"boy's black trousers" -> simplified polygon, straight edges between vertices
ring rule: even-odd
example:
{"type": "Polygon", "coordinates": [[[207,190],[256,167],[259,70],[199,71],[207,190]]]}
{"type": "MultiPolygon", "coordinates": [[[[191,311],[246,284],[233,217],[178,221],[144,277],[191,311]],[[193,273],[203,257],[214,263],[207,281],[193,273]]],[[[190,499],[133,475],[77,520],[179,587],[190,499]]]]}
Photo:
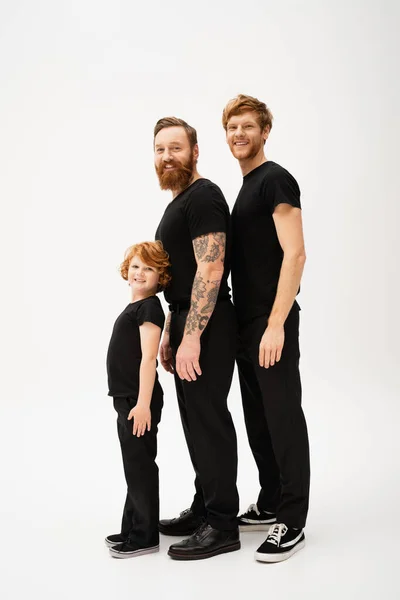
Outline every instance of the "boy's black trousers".
{"type": "Polygon", "coordinates": [[[308,436],[306,423],[301,404],[302,391],[299,369],[299,305],[295,302],[285,322],[285,339],[281,360],[269,369],[259,366],[259,344],[268,323],[268,315],[261,316],[247,324],[239,326],[239,345],[237,362],[247,434],[252,452],[258,468],[261,489],[257,503],[258,508],[277,513],[277,521],[291,527],[302,528],[305,524],[308,510],[310,473],[308,436]]]}
{"type": "Polygon", "coordinates": [[[133,419],[129,420],[127,418],[131,409],[136,405],[137,398],[114,397],[114,407],[117,412],[117,428],[122,454],[123,464],[127,487],[127,494],[122,518],[121,533],[131,544],[137,544],[141,547],[149,547],[158,545],[159,541],[158,523],[159,519],[159,484],[158,467],[155,461],[157,453],[157,432],[163,404],[163,395],[160,383],[156,381],[151,404],[151,429],[140,437],[133,435],[133,419]]]}
{"type": "MultiPolygon", "coordinates": [[[[181,419],[190,456],[195,472],[195,487],[196,491],[191,508],[195,514],[206,517],[208,523],[216,529],[225,530],[236,529],[239,500],[236,486],[237,468],[237,440],[232,418],[227,405],[227,399],[231,384],[234,368],[237,330],[235,313],[232,303],[228,300],[218,301],[208,324],[201,337],[200,366],[203,374],[190,382],[183,380],[175,373],[175,382],[181,419]]],[[[170,342],[174,360],[183,336],[188,309],[171,306],[172,313],[171,318],[170,342]]]]}

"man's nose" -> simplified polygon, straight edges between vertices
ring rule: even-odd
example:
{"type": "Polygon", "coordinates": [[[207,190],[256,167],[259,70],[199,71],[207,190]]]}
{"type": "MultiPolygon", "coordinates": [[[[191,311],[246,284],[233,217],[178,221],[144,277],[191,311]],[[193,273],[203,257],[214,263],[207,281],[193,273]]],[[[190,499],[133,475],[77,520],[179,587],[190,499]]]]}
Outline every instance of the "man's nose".
{"type": "Polygon", "coordinates": [[[171,161],[172,157],[171,153],[169,149],[165,149],[162,157],[164,162],[169,162],[171,161]]]}
{"type": "Polygon", "coordinates": [[[235,137],[242,137],[244,132],[241,126],[240,125],[238,126],[237,127],[235,131],[235,137]]]}

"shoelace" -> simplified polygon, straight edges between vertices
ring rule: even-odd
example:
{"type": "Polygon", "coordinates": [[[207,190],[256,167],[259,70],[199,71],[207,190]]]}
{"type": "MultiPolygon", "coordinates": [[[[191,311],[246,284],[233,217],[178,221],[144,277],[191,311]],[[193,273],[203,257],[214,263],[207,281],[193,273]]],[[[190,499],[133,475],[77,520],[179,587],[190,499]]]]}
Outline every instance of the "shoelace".
{"type": "Polygon", "coordinates": [[[285,535],[288,529],[286,525],[284,524],[274,524],[276,525],[272,525],[269,531],[266,541],[275,545],[278,546],[280,545],[281,537],[285,535]]]}
{"type": "Polygon", "coordinates": [[[180,518],[189,513],[191,509],[189,507],[181,512],[180,513],[179,517],[171,519],[171,523],[176,521],[180,518]]]}
{"type": "Polygon", "coordinates": [[[256,504],[251,504],[245,512],[244,514],[249,514],[250,512],[254,512],[258,515],[256,516],[260,516],[260,512],[256,504]]]}

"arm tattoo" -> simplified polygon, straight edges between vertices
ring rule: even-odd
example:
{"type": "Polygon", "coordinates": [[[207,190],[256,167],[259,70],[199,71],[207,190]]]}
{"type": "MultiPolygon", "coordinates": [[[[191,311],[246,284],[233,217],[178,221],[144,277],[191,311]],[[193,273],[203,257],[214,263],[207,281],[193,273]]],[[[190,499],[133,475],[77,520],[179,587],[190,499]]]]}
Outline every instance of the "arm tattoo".
{"type": "Polygon", "coordinates": [[[192,295],[194,295],[197,300],[204,298],[204,294],[206,290],[206,283],[205,283],[201,274],[198,270],[197,272],[193,283],[192,291],[192,295]]]}
{"type": "Polygon", "coordinates": [[[207,295],[207,303],[201,310],[202,313],[212,312],[214,309],[215,305],[217,301],[218,293],[219,291],[220,281],[215,281],[211,282],[213,286],[209,291],[207,295]]]}
{"type": "Polygon", "coordinates": [[[216,232],[196,238],[193,242],[193,246],[196,260],[198,267],[193,283],[192,289],[191,306],[186,319],[185,330],[184,334],[187,335],[195,334],[203,331],[207,325],[215,307],[219,293],[220,283],[223,275],[224,265],[226,234],[223,232],[216,232]],[[213,278],[206,278],[212,273],[213,278]]]}
{"type": "Polygon", "coordinates": [[[216,243],[213,243],[210,249],[210,253],[205,256],[204,261],[205,262],[214,262],[219,258],[221,254],[220,245],[216,243]]]}
{"type": "Polygon", "coordinates": [[[193,242],[194,251],[197,263],[205,262],[208,263],[214,263],[220,260],[223,265],[224,261],[225,255],[226,233],[222,232],[217,232],[197,237],[193,242]]]}
{"type": "Polygon", "coordinates": [[[165,333],[169,334],[170,333],[171,319],[171,312],[169,312],[166,322],[165,327],[165,333]]]}
{"type": "Polygon", "coordinates": [[[197,238],[193,241],[194,249],[196,257],[201,260],[204,256],[207,250],[208,242],[208,236],[204,235],[197,238]]]}

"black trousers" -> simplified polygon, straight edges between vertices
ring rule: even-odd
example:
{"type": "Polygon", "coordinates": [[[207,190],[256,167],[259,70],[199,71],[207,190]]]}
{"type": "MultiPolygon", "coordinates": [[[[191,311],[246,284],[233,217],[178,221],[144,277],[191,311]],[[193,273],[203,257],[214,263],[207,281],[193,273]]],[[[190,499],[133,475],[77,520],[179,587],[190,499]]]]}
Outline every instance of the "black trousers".
{"type": "Polygon", "coordinates": [[[156,380],[155,389],[151,403],[152,428],[139,438],[133,434],[133,420],[127,420],[130,411],[136,404],[137,398],[114,397],[114,407],[118,414],[117,421],[118,434],[121,447],[124,471],[127,485],[127,494],[122,518],[121,533],[128,538],[129,542],[145,547],[158,545],[159,541],[158,523],[159,519],[159,484],[158,467],[155,461],[157,452],[157,432],[163,404],[163,396],[160,384],[156,380]]]}
{"type": "Polygon", "coordinates": [[[259,366],[259,345],[268,321],[268,315],[256,318],[248,324],[239,327],[239,346],[237,362],[246,427],[250,446],[258,468],[261,489],[257,503],[260,509],[277,512],[277,521],[292,527],[304,528],[308,511],[310,470],[309,459],[309,446],[306,422],[301,405],[301,383],[299,369],[299,305],[295,302],[284,325],[285,339],[281,360],[272,367],[267,369],[259,366]]]}
{"type": "MultiPolygon", "coordinates": [[[[231,302],[227,300],[218,302],[207,326],[201,337],[200,365],[203,374],[194,381],[188,382],[179,378],[175,372],[175,382],[182,424],[191,460],[196,474],[195,481],[196,492],[191,508],[195,514],[205,516],[209,524],[216,529],[225,530],[236,529],[239,502],[236,484],[237,470],[237,440],[232,418],[227,405],[227,399],[231,384],[234,369],[236,338],[237,334],[235,312],[231,302]]],[[[171,320],[170,341],[174,359],[183,336],[188,309],[178,312],[172,312],[171,320]]]]}

